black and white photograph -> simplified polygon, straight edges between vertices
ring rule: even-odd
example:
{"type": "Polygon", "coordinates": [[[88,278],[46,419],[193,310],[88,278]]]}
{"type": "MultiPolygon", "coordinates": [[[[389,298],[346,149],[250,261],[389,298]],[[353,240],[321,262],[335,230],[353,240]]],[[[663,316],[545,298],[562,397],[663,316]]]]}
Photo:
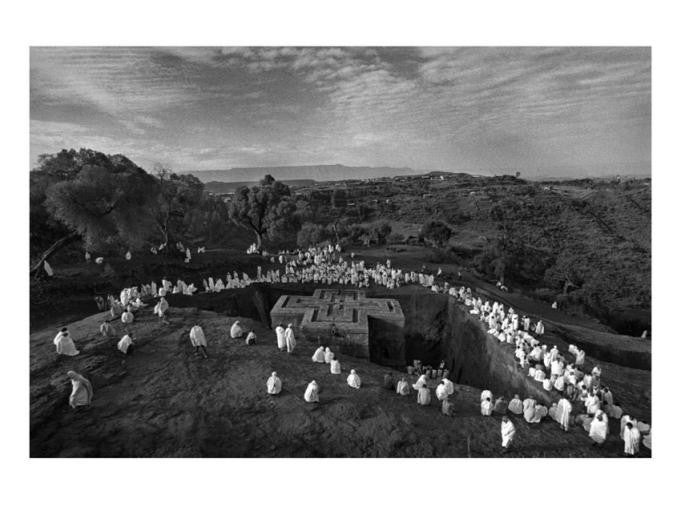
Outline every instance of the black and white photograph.
{"type": "MultiPolygon", "coordinates": [[[[78,490],[98,474],[112,486],[125,485],[127,466],[135,488],[147,472],[172,485],[161,470],[195,473],[187,489],[203,496],[201,471],[225,472],[225,492],[250,478],[245,505],[287,483],[301,491],[285,503],[298,506],[313,473],[321,494],[363,507],[382,505],[344,492],[355,479],[358,488],[373,485],[398,505],[402,491],[410,494],[408,507],[442,505],[419,481],[433,473],[432,490],[467,486],[466,477],[489,478],[490,498],[515,479],[519,495],[553,479],[551,491],[595,484],[594,493],[628,490],[620,476],[614,488],[605,475],[637,473],[672,455],[669,434],[679,421],[657,412],[674,410],[674,329],[673,294],[674,246],[656,248],[656,261],[671,257],[671,266],[653,268],[654,229],[674,239],[676,212],[656,209],[675,190],[673,164],[653,156],[654,137],[671,127],[653,128],[653,106],[666,108],[655,92],[658,46],[648,23],[644,37],[545,37],[495,37],[429,36],[427,24],[414,36],[318,37],[321,26],[309,21],[315,37],[269,32],[264,25],[245,37],[218,31],[186,37],[160,25],[148,34],[132,29],[149,19],[143,7],[113,39],[103,11],[83,12],[85,38],[69,20],[50,35],[24,37],[18,58],[24,72],[24,104],[7,94],[25,120],[16,145],[19,190],[7,185],[5,221],[26,217],[6,238],[6,252],[17,252],[18,262],[7,267],[23,297],[4,306],[6,314],[23,313],[29,342],[6,341],[24,350],[5,358],[21,372],[4,378],[22,408],[6,407],[9,415],[22,416],[14,440],[27,465],[16,472],[47,471],[62,479],[79,506],[78,490]],[[653,287],[666,306],[653,308],[653,287]],[[106,36],[89,37],[100,21],[106,36]],[[25,253],[11,247],[23,238],[25,253]],[[367,481],[380,471],[389,479],[367,481]],[[653,274],[669,281],[653,285],[653,274]]],[[[262,13],[268,23],[285,24],[280,5],[262,13]]],[[[358,31],[371,23],[355,11],[358,31]]],[[[130,494],[128,505],[150,505],[130,494]]],[[[240,25],[236,13],[224,26],[240,25]]]]}
{"type": "Polygon", "coordinates": [[[31,331],[31,455],[42,457],[432,457],[637,457],[651,454],[651,304],[650,48],[630,47],[151,47],[32,47],[31,54],[31,331]]]}

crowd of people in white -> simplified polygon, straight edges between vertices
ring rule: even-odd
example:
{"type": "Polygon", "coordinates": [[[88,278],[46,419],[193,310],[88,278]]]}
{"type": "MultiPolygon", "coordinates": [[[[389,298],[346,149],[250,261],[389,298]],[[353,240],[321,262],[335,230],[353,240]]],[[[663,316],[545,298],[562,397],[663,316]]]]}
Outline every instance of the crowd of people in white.
{"type": "MultiPolygon", "coordinates": [[[[491,303],[474,296],[470,288],[458,288],[441,278],[442,270],[437,273],[406,271],[393,267],[390,260],[370,266],[351,253],[349,259],[344,258],[339,245],[268,255],[272,263],[279,263],[280,268],[263,271],[259,265],[254,279],[245,273],[227,274],[225,279],[209,277],[203,280],[204,293],[216,293],[227,289],[242,288],[258,282],[275,283],[308,283],[366,288],[375,285],[391,289],[405,285],[418,284],[436,293],[446,293],[467,307],[472,317],[477,318],[494,338],[513,347],[521,371],[527,368],[527,377],[537,382],[546,391],[561,397],[548,408],[531,396],[521,400],[517,394],[508,403],[503,396],[495,400],[488,389],[480,395],[480,408],[482,416],[502,415],[501,429],[502,447],[506,450],[513,442],[516,430],[506,412],[522,416],[527,423],[536,424],[547,416],[557,422],[565,432],[571,427],[581,425],[597,445],[603,444],[609,435],[608,420],[620,420],[620,437],[624,442],[624,454],[633,455],[638,452],[640,441],[650,449],[651,435],[650,426],[625,413],[615,400],[612,393],[601,381],[601,369],[595,365],[590,372],[584,370],[586,353],[573,345],[569,346],[568,355],[561,354],[555,345],[550,349],[538,340],[544,333],[545,327],[541,320],[535,322],[498,302],[491,303]]],[[[112,318],[120,320],[126,332],[117,344],[118,350],[126,355],[131,354],[135,343],[130,328],[137,312],[148,305],[142,299],[158,299],[152,311],[163,322],[167,322],[168,303],[165,297],[169,294],[193,295],[198,289],[180,279],[173,283],[164,276],[159,286],[155,282],[123,289],[118,298],[109,295],[108,302],[112,318]]],[[[426,374],[420,374],[413,386],[404,375],[397,383],[386,375],[385,386],[401,396],[409,395],[412,388],[416,391],[417,403],[427,407],[431,402],[431,391],[426,374]]],[[[70,402],[72,407],[90,404],[93,386],[83,376],[69,371],[73,387],[70,402]]],[[[454,412],[453,401],[455,387],[446,370],[434,390],[444,415],[450,415],[454,412]]],[[[289,324],[285,329],[282,324],[275,327],[278,350],[292,354],[297,346],[293,326],[289,324]]],[[[341,365],[329,347],[319,346],[312,356],[313,363],[328,364],[331,374],[341,375],[341,365]]],[[[54,342],[58,355],[77,356],[79,352],[65,327],[56,336],[54,342]]],[[[207,341],[201,326],[196,325],[190,330],[189,339],[196,352],[207,359],[207,341]]],[[[303,395],[306,402],[319,402],[319,385],[313,380],[307,386],[303,395]]],[[[282,381],[274,371],[266,383],[268,395],[281,393],[282,381]]],[[[347,378],[347,384],[354,389],[361,388],[361,379],[352,368],[347,378]]],[[[107,319],[100,327],[101,335],[114,338],[116,331],[107,319]]],[[[245,333],[237,320],[230,329],[230,338],[239,339],[245,333]]],[[[255,333],[251,331],[246,335],[246,344],[256,343],[255,333]]],[[[248,248],[248,254],[258,253],[254,245],[248,248]]],[[[192,256],[187,248],[187,260],[192,256]]]]}

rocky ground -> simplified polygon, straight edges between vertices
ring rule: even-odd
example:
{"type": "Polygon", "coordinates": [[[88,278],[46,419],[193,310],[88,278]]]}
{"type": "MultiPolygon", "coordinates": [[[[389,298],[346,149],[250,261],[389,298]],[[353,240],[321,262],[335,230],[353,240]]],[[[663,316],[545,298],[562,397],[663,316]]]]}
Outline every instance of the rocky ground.
{"type": "MultiPolygon", "coordinates": [[[[133,355],[126,358],[114,348],[119,337],[107,340],[98,335],[98,326],[108,313],[97,314],[68,325],[82,354],[74,358],[57,357],[52,343],[55,327],[31,334],[31,457],[328,457],[397,457],[473,457],[506,456],[541,457],[609,457],[622,455],[622,442],[614,433],[603,447],[594,447],[583,428],[575,428],[566,434],[551,420],[530,427],[522,418],[512,417],[517,429],[515,449],[504,455],[500,446],[500,416],[482,417],[479,412],[479,389],[457,385],[454,418],[441,415],[435,399],[429,407],[417,406],[415,394],[403,398],[381,387],[385,368],[355,358],[340,356],[344,374],[331,376],[328,365],[315,364],[309,359],[315,347],[301,342],[293,356],[278,352],[273,331],[249,318],[240,318],[243,324],[255,330],[259,339],[255,347],[230,339],[227,331],[235,318],[190,308],[170,310],[170,325],[163,325],[149,312],[139,313],[132,327],[138,346],[133,355]],[[90,379],[95,390],[92,406],[74,410],[67,405],[70,385],[65,373],[72,368],[90,379]],[[207,336],[210,358],[205,360],[194,353],[187,336],[192,325],[201,324],[207,336]],[[305,404],[302,395],[308,382],[314,378],[321,386],[320,404],[305,404]],[[273,398],[265,393],[265,382],[273,370],[283,379],[283,393],[273,398]],[[356,369],[364,384],[359,391],[348,387],[345,380],[351,368],[356,369]]],[[[651,455],[643,446],[641,456],[651,455]]],[[[612,424],[612,431],[618,431],[619,424],[612,424]]],[[[122,325],[115,323],[120,334],[122,325]]]]}

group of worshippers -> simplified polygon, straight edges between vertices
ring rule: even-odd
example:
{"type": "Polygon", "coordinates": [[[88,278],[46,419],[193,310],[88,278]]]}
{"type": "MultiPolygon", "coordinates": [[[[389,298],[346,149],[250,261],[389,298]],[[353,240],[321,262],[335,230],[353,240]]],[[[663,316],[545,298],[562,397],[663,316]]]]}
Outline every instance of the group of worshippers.
{"type": "MultiPolygon", "coordinates": [[[[470,288],[457,288],[440,280],[441,269],[435,274],[427,273],[424,266],[420,272],[404,271],[393,267],[390,260],[370,266],[351,255],[349,260],[344,260],[339,244],[282,252],[270,258],[271,263],[280,263],[284,268],[263,272],[260,266],[254,279],[244,272],[240,275],[235,271],[224,279],[209,277],[203,281],[204,292],[219,292],[226,289],[243,288],[257,282],[280,283],[305,283],[349,285],[361,288],[373,284],[390,288],[417,283],[433,292],[448,294],[469,308],[470,314],[486,324],[488,332],[501,342],[515,345],[515,355],[521,368],[528,368],[527,377],[539,382],[545,390],[557,390],[563,397],[549,409],[531,397],[522,401],[516,396],[507,405],[511,413],[522,414],[528,423],[538,423],[547,415],[558,422],[564,430],[568,429],[573,405],[583,402],[590,420],[581,421],[588,424],[591,437],[600,439],[601,423],[609,417],[622,417],[622,409],[612,400],[612,393],[600,384],[600,369],[595,366],[589,374],[582,371],[585,360],[585,352],[571,345],[569,351],[575,358],[570,364],[554,345],[551,349],[537,340],[545,331],[543,321],[532,323],[531,319],[497,302],[490,303],[474,296],[470,288]]],[[[135,309],[144,306],[143,297],[159,297],[153,311],[163,320],[169,305],[164,297],[169,293],[191,295],[197,292],[196,287],[179,279],[174,285],[164,277],[159,287],[154,282],[137,287],[124,289],[119,300],[112,300],[112,316],[120,315],[124,323],[133,322],[135,309]]],[[[275,328],[278,350],[292,354],[297,343],[290,323],[286,329],[281,323],[275,328]]],[[[452,409],[450,396],[454,385],[445,377],[436,390],[436,396],[442,404],[443,413],[450,414],[452,409]]],[[[335,360],[329,348],[319,347],[312,360],[329,363],[332,374],[340,374],[340,362],[335,360]]],[[[417,404],[426,405],[431,401],[430,391],[423,376],[412,386],[417,392],[417,404]]],[[[197,352],[206,357],[205,337],[199,327],[190,337],[197,352]]],[[[481,400],[481,410],[486,414],[499,410],[501,404],[490,399],[481,400]]],[[[409,384],[404,377],[396,386],[396,392],[401,395],[409,394],[409,384]]],[[[305,392],[311,396],[318,395],[318,385],[312,381],[305,392]]],[[[232,338],[242,337],[240,326],[234,324],[230,333],[232,338]]],[[[502,430],[512,428],[512,422],[507,419],[502,422],[502,430]]],[[[247,344],[255,343],[255,333],[248,332],[247,344]]],[[[69,351],[68,339],[63,342],[64,350],[69,351]]],[[[256,247],[250,247],[250,253],[257,253],[256,247]]]]}
{"type": "Polygon", "coordinates": [[[277,344],[279,351],[286,351],[289,355],[293,353],[296,346],[296,341],[295,334],[293,328],[293,324],[289,323],[286,329],[281,323],[275,327],[275,332],[276,336],[277,344]]]}
{"type": "MultiPolygon", "coordinates": [[[[233,339],[241,339],[244,335],[245,331],[242,326],[239,320],[236,320],[230,328],[230,337],[233,339]]],[[[257,336],[253,330],[249,330],[246,334],[245,339],[245,345],[255,345],[257,338],[257,336]]]]}

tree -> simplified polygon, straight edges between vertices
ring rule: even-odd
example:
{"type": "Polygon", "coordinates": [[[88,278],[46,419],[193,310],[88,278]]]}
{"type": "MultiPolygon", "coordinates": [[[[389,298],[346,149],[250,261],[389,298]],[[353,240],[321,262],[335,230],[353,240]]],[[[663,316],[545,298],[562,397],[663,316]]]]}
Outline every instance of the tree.
{"type": "Polygon", "coordinates": [[[150,207],[157,193],[156,180],[123,155],[106,155],[89,150],[78,151],[63,151],[53,156],[41,156],[39,168],[34,171],[51,177],[52,181],[45,190],[44,206],[49,215],[64,226],[66,234],[56,241],[45,251],[30,271],[38,271],[45,260],[70,243],[81,238],[87,248],[96,248],[116,243],[132,247],[139,246],[152,227],[150,207]]]}
{"type": "Polygon", "coordinates": [[[292,198],[289,187],[283,183],[275,180],[272,176],[266,175],[257,186],[239,188],[229,206],[229,217],[234,223],[252,231],[256,238],[256,247],[261,248],[263,236],[276,237],[281,231],[292,229],[295,225],[296,221],[295,217],[296,205],[292,198]]]}
{"type": "Polygon", "coordinates": [[[375,242],[378,245],[384,244],[388,235],[392,232],[392,227],[390,223],[386,221],[382,221],[372,224],[369,228],[369,235],[371,236],[371,240],[375,242]]]}
{"type": "Polygon", "coordinates": [[[311,246],[315,246],[323,240],[326,234],[322,225],[309,222],[304,224],[303,224],[297,235],[297,245],[301,248],[307,248],[311,246]]]}
{"type": "Polygon", "coordinates": [[[449,240],[453,233],[452,229],[448,225],[443,222],[434,220],[429,220],[422,225],[421,232],[422,238],[428,243],[438,248],[444,247],[449,240]]]}
{"type": "Polygon", "coordinates": [[[186,231],[191,229],[191,219],[186,217],[201,204],[204,193],[204,185],[200,180],[192,175],[179,175],[160,166],[156,171],[159,188],[155,210],[156,225],[161,235],[162,242],[167,245],[170,239],[182,238],[186,231]]]}

